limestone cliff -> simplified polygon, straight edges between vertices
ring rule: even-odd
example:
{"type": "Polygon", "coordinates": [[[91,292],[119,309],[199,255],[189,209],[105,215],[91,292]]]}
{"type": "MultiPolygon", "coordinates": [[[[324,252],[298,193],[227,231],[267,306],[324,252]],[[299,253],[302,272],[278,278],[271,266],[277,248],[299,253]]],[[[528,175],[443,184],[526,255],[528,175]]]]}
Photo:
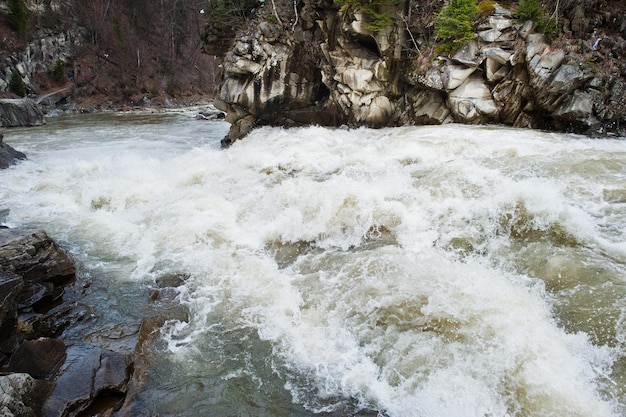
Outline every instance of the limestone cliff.
{"type": "MultiPolygon", "coordinates": [[[[431,29],[415,26],[415,22],[428,22],[434,14],[416,20],[415,7],[409,2],[387,2],[382,11],[392,18],[390,25],[376,31],[369,28],[367,15],[355,7],[341,7],[329,0],[274,1],[261,3],[247,18],[247,24],[226,43],[224,38],[218,39],[225,54],[222,80],[216,96],[216,105],[225,112],[232,126],[224,145],[241,138],[257,125],[291,126],[313,124],[382,127],[408,124],[491,123],[594,134],[626,134],[626,73],[625,54],[626,20],[618,4],[615,12],[599,10],[590,18],[584,7],[568,14],[579,18],[564,21],[565,35],[549,44],[532,21],[520,22],[514,18],[514,5],[502,6],[496,3],[480,16],[474,27],[476,37],[451,54],[438,53],[431,29]]],[[[219,38],[207,36],[207,48],[219,38]]],[[[207,35],[215,24],[209,19],[207,35]]]]}

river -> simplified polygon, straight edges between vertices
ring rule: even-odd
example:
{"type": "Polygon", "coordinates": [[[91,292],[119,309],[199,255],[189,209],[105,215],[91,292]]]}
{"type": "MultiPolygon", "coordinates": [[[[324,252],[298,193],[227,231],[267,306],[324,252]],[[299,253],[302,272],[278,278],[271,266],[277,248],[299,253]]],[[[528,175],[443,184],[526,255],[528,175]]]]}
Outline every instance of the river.
{"type": "Polygon", "coordinates": [[[188,311],[188,318],[167,320],[154,347],[152,368],[141,396],[147,416],[251,416],[376,415],[392,417],[602,417],[626,415],[626,139],[601,139],[517,129],[452,125],[387,129],[260,128],[225,151],[218,144],[229,128],[225,122],[196,121],[191,110],[154,114],[97,114],[49,118],[46,127],[7,130],[5,141],[30,158],[0,173],[0,224],[43,228],[74,256],[86,288],[85,305],[91,314],[80,325],[95,344],[105,328],[123,338],[151,307],[150,294],[159,278],[176,273],[186,279],[176,290],[177,301],[188,311]]]}

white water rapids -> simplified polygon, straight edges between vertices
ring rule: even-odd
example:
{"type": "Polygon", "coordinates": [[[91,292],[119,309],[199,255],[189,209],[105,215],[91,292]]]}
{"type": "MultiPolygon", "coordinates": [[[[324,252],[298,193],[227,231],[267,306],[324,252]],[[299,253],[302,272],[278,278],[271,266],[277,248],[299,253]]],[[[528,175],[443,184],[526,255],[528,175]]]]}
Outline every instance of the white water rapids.
{"type": "Polygon", "coordinates": [[[373,130],[295,129],[261,128],[227,150],[218,149],[228,124],[195,120],[191,111],[170,114],[66,116],[49,120],[46,127],[8,130],[5,140],[30,158],[0,173],[0,224],[43,228],[67,248],[79,265],[79,274],[92,283],[92,326],[109,326],[130,316],[140,318],[149,301],[140,288],[150,288],[158,277],[175,272],[189,277],[178,290],[178,299],[189,311],[189,320],[169,320],[162,331],[162,343],[144,394],[146,411],[163,416],[290,416],[376,414],[392,417],[617,417],[626,413],[626,139],[601,139],[495,127],[442,126],[373,130]]]}

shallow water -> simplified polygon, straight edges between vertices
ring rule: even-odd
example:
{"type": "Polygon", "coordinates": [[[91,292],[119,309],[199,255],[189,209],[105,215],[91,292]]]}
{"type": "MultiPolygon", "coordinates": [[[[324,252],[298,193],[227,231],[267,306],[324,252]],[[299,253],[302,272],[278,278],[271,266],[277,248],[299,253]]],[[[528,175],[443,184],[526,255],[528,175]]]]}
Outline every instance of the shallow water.
{"type": "Polygon", "coordinates": [[[229,125],[195,120],[191,111],[165,114],[98,114],[49,119],[46,127],[8,130],[5,141],[29,156],[29,160],[0,173],[0,221],[10,226],[42,227],[63,244],[79,264],[81,278],[92,284],[85,302],[91,314],[84,324],[97,342],[100,328],[117,330],[121,339],[133,332],[133,325],[151,310],[149,295],[157,278],[173,273],[189,277],[177,291],[178,300],[189,310],[189,320],[169,320],[151,356],[153,368],[141,397],[147,412],[164,416],[288,416],[378,414],[394,417],[539,416],[617,416],[626,414],[626,141],[622,139],[593,140],[577,136],[495,127],[459,126],[337,130],[316,127],[290,130],[262,128],[224,152],[218,146],[229,125]]]}

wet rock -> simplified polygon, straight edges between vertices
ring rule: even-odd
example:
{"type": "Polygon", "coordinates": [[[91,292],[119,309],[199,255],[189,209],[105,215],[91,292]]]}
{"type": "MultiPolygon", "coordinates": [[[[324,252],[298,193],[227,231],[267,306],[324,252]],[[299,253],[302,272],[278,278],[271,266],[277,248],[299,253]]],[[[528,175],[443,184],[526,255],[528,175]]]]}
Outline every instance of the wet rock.
{"type": "Polygon", "coordinates": [[[61,366],[65,357],[66,351],[66,347],[63,341],[49,338],[41,338],[39,339],[26,341],[22,343],[13,355],[9,363],[8,370],[15,373],[25,373],[35,378],[40,379],[49,376],[61,366]]]}
{"type": "Polygon", "coordinates": [[[24,373],[0,376],[0,415],[3,417],[37,417],[41,415],[41,409],[43,400],[48,396],[52,389],[53,383],[35,379],[29,375],[24,373]]]}
{"type": "MultiPolygon", "coordinates": [[[[0,352],[9,353],[13,350],[11,344],[7,343],[16,329],[18,313],[18,302],[21,291],[24,284],[23,278],[13,273],[4,271],[0,271],[0,300],[3,300],[0,304],[0,341],[0,352]],[[8,344],[8,346],[3,345],[8,344]]],[[[0,356],[0,358],[0,364],[2,361],[0,356]]]]}
{"type": "Polygon", "coordinates": [[[31,306],[43,298],[47,297],[56,298],[55,292],[58,287],[75,278],[76,269],[73,263],[66,253],[60,248],[58,244],[43,231],[38,231],[26,229],[0,229],[0,270],[14,273],[23,277],[25,284],[25,290],[29,297],[39,295],[29,301],[31,306]]]}
{"type": "Polygon", "coordinates": [[[196,119],[201,120],[218,120],[225,119],[226,115],[224,112],[217,110],[212,110],[208,109],[199,112],[196,117],[196,119]]]}
{"type": "Polygon", "coordinates": [[[0,130],[0,169],[6,168],[14,164],[19,160],[23,160],[26,159],[26,155],[23,153],[16,150],[12,147],[3,141],[4,137],[4,132],[0,130]]]}
{"type": "MultiPolygon", "coordinates": [[[[86,410],[105,396],[116,396],[121,402],[126,392],[132,368],[131,356],[88,345],[68,346],[66,358],[55,381],[56,384],[52,392],[43,405],[43,415],[49,417],[77,415],[86,410]]],[[[116,401],[113,407],[118,407],[116,401]]]]}
{"type": "Polygon", "coordinates": [[[5,127],[30,126],[39,126],[45,124],[44,115],[42,111],[38,107],[35,102],[29,99],[0,99],[0,124],[5,127]]]}

